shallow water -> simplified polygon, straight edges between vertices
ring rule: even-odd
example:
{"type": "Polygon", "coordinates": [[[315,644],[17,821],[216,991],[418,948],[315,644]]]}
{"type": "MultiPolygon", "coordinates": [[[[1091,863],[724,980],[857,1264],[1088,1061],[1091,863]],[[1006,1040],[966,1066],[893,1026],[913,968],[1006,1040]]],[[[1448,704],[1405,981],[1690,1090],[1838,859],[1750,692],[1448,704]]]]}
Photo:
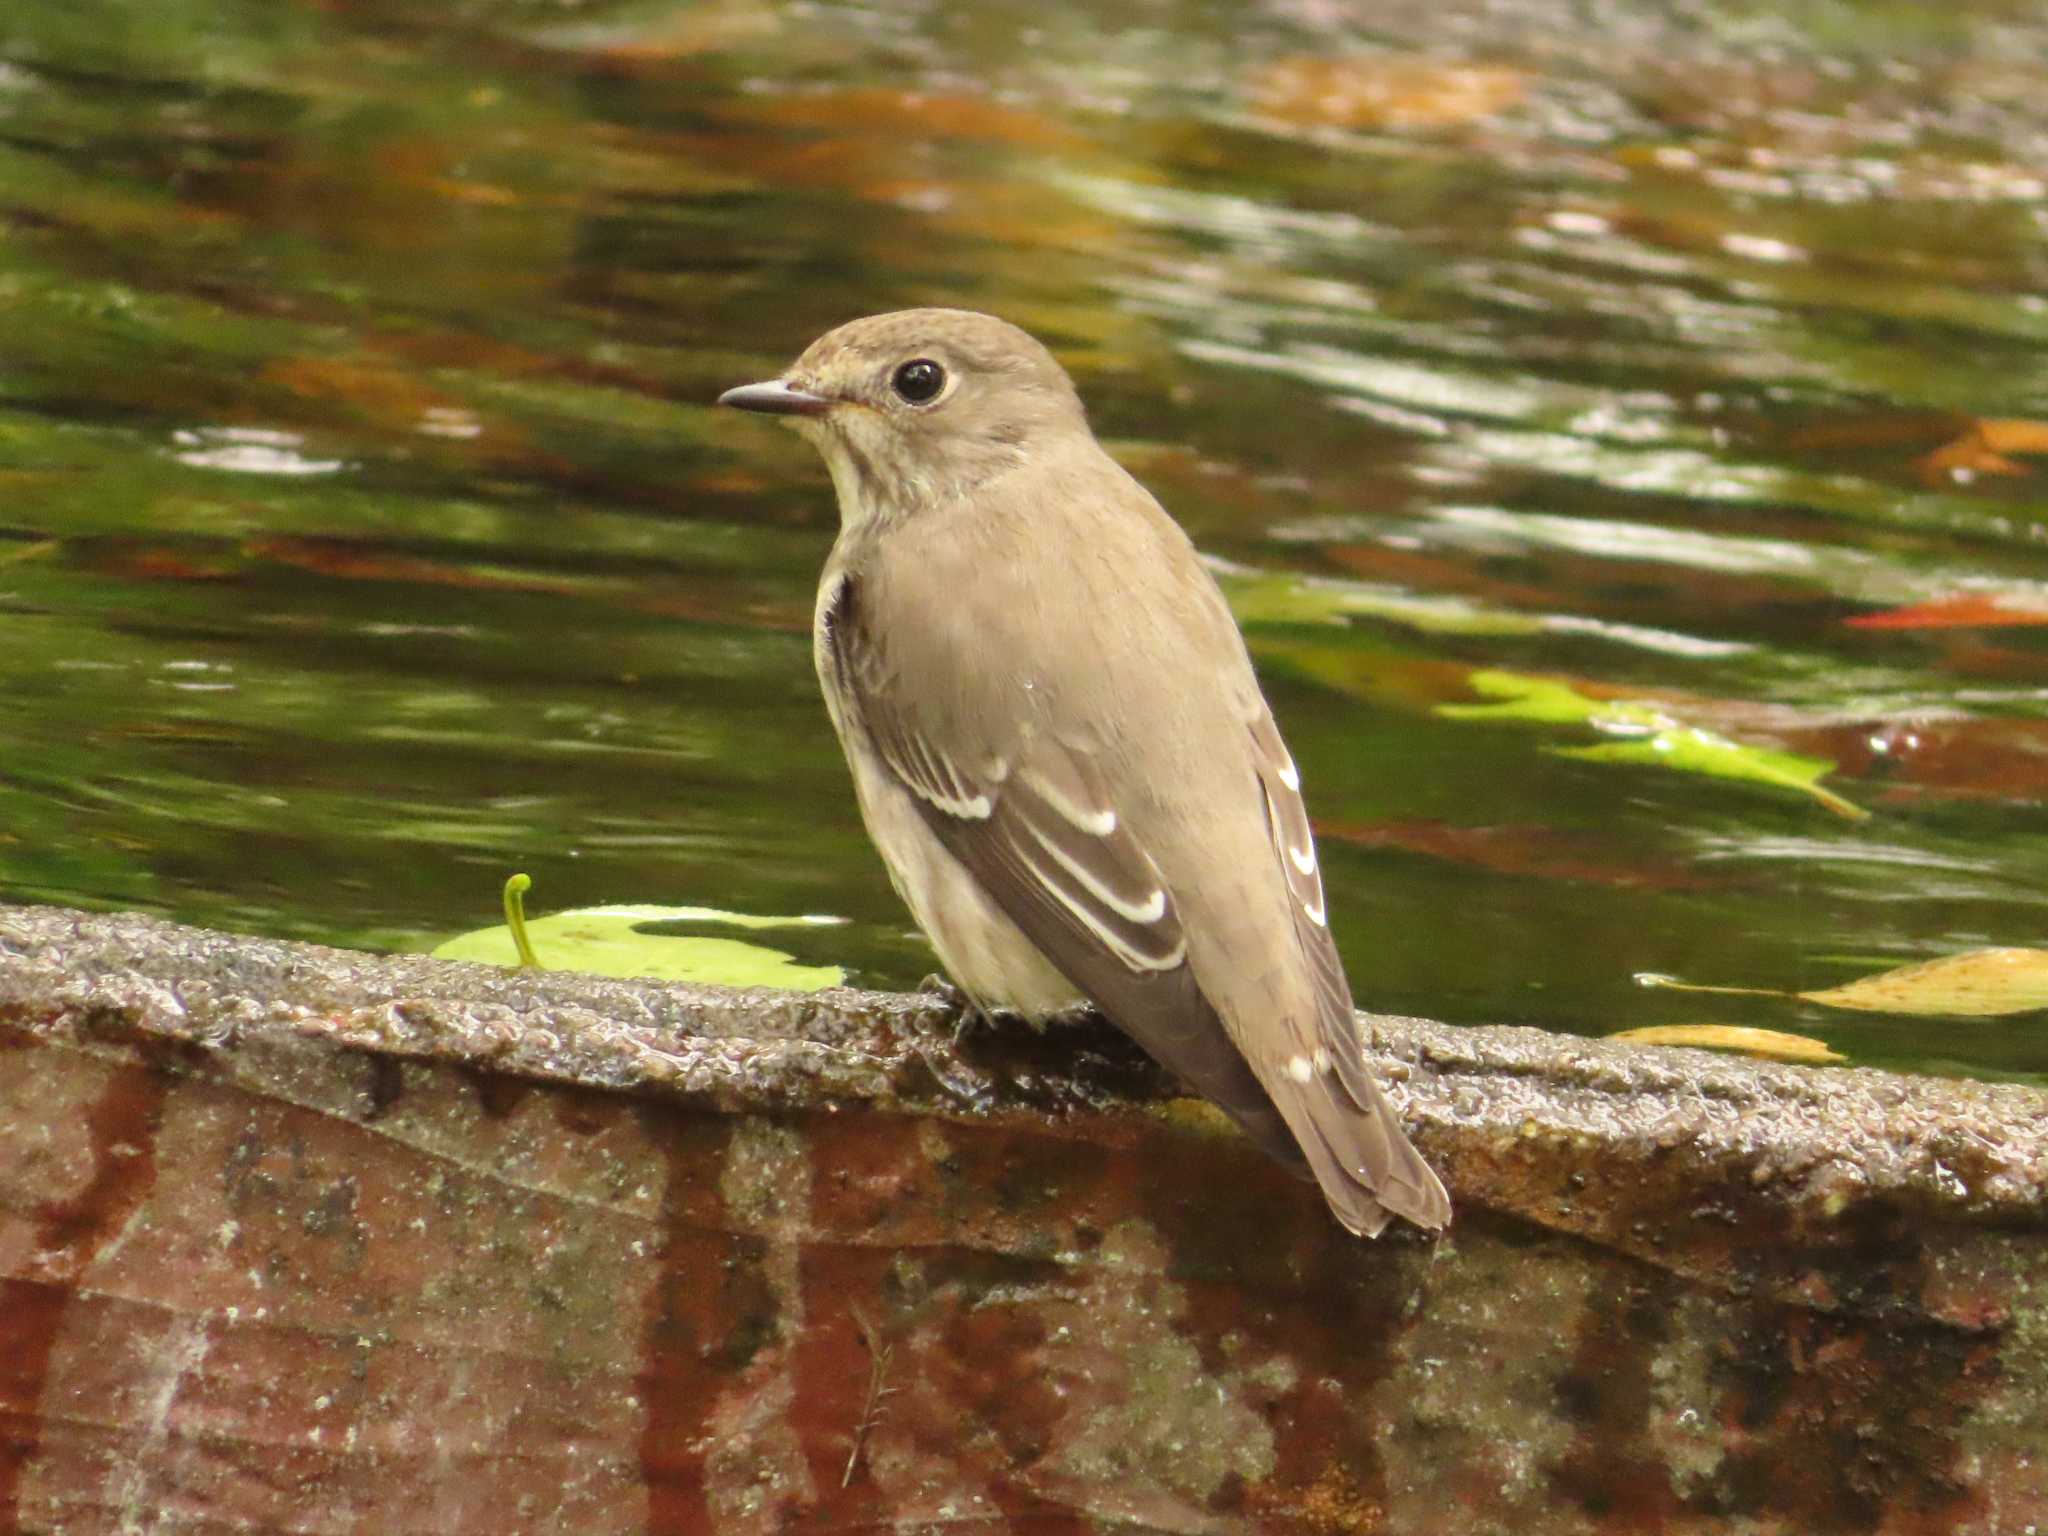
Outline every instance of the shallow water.
{"type": "Polygon", "coordinates": [[[1729,1021],[1808,1032],[1857,1061],[2048,1078],[2039,1022],[1884,1019],[1779,1001],[1643,991],[1633,975],[1800,989],[1975,946],[2036,941],[2048,860],[2048,558],[2048,30],[2031,4],[1339,5],[940,6],[142,2],[15,9],[0,26],[0,897],[146,909],[231,928],[369,946],[417,946],[493,920],[499,880],[528,870],[538,906],[660,899],[850,919],[799,941],[877,985],[912,985],[930,966],[865,843],[808,666],[810,592],[835,524],[823,471],[793,436],[707,405],[851,314],[928,302],[999,309],[1056,345],[1114,451],[1164,498],[1226,575],[1307,780],[1354,987],[1371,1007],[1598,1032],[1651,1023],[1729,1021]],[[1607,709],[1606,724],[1464,715],[1490,672],[1548,679],[1607,709]],[[1670,763],[1705,739],[1710,774],[1670,763]],[[1647,762],[1563,755],[1631,745],[1647,762]]]}

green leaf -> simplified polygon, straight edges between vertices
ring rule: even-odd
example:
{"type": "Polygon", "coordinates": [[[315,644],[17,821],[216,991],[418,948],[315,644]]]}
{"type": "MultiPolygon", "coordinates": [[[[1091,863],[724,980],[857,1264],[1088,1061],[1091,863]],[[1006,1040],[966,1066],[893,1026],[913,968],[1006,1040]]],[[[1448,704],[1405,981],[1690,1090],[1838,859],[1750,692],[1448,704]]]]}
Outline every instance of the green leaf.
{"type": "Polygon", "coordinates": [[[1805,792],[1837,815],[1859,821],[1870,813],[1817,782],[1834,768],[1833,762],[1740,743],[1699,728],[1680,727],[1657,732],[1649,737],[1588,747],[1551,749],[1558,755],[1588,761],[1610,761],[1652,764],[1729,780],[1756,782],[1805,792]]]}
{"type": "MultiPolygon", "coordinates": [[[[786,953],[767,946],[730,938],[660,932],[678,924],[716,924],[747,929],[832,925],[842,920],[828,917],[771,917],[708,908],[631,904],[576,909],[525,921],[526,929],[543,968],[584,971],[615,977],[641,977],[735,986],[767,986],[809,992],[842,983],[846,973],[836,965],[804,966],[786,953]]],[[[499,925],[449,939],[431,952],[440,958],[513,966],[521,962],[508,926],[499,925]]]]}
{"type": "Polygon", "coordinates": [[[1557,755],[1586,761],[1646,764],[1723,779],[1767,784],[1808,794],[1837,815],[1860,821],[1869,813],[1818,782],[1836,766],[1829,761],[1737,742],[1703,728],[1688,726],[1652,704],[1634,701],[1594,699],[1559,681],[1496,670],[1478,670],[1466,680],[1473,691],[1497,701],[1483,704],[1438,704],[1435,711],[1446,718],[1476,720],[1514,720],[1550,724],[1584,724],[1630,738],[1591,746],[1552,748],[1557,755]]]}
{"type": "Polygon", "coordinates": [[[1466,682],[1472,691],[1500,702],[1485,704],[1440,704],[1435,711],[1446,718],[1519,720],[1541,723],[1592,723],[1605,726],[1659,728],[1673,723],[1670,717],[1646,704],[1591,698],[1556,680],[1483,668],[1470,674],[1466,682]]]}
{"type": "Polygon", "coordinates": [[[1541,633],[1543,620],[1523,614],[1484,609],[1457,597],[1417,595],[1337,581],[1273,574],[1253,575],[1227,569],[1216,571],[1236,618],[1245,626],[1342,624],[1354,615],[1402,624],[1425,633],[1513,635],[1541,633]]]}

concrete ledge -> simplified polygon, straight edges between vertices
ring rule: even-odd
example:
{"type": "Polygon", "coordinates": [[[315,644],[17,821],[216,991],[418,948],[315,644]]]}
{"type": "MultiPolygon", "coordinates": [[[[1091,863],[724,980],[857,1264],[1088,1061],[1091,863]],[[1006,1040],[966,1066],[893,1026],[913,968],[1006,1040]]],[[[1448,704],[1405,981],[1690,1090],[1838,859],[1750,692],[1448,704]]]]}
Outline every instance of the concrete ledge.
{"type": "Polygon", "coordinates": [[[537,975],[232,937],[130,917],[0,907],[0,1531],[757,1531],[879,1525],[1188,1531],[2048,1531],[2048,1094],[2005,1086],[1754,1064],[1547,1035],[1364,1016],[1376,1059],[1460,1209],[1449,1237],[1360,1243],[1329,1222],[1317,1197],[1194,1106],[1109,1030],[967,1037],[928,1000],[842,990],[804,997],[537,975]]]}

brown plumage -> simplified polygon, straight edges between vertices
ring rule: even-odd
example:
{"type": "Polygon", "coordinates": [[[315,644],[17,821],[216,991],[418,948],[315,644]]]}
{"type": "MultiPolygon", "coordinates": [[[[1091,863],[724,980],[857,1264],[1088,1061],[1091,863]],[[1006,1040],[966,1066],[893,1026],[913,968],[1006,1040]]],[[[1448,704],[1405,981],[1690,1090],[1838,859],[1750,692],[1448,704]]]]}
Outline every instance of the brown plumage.
{"type": "Polygon", "coordinates": [[[1177,524],[1095,441],[1067,374],[1038,342],[998,318],[956,310],[916,310],[853,321],[816,341],[781,380],[727,392],[726,403],[791,416],[824,455],[838,493],[843,526],[821,582],[815,637],[817,669],[868,826],[896,885],[956,982],[982,1003],[1042,1016],[1085,998],[1283,1160],[1305,1165],[1347,1229],[1376,1235],[1392,1212],[1433,1230],[1451,1215],[1443,1186],[1407,1140],[1365,1064],[1348,986],[1327,926],[1323,889],[1298,778],[1221,594],[1177,524]]]}

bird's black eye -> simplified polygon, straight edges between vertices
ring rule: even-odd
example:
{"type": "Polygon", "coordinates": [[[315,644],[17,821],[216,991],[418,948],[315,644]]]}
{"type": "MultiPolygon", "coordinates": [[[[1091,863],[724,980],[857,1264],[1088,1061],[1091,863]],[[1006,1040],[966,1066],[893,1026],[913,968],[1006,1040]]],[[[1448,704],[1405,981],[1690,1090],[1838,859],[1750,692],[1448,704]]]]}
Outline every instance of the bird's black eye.
{"type": "Polygon", "coordinates": [[[944,387],[946,380],[945,370],[936,362],[923,357],[902,363],[894,372],[891,382],[894,390],[902,399],[913,404],[923,404],[935,398],[944,387]]]}

